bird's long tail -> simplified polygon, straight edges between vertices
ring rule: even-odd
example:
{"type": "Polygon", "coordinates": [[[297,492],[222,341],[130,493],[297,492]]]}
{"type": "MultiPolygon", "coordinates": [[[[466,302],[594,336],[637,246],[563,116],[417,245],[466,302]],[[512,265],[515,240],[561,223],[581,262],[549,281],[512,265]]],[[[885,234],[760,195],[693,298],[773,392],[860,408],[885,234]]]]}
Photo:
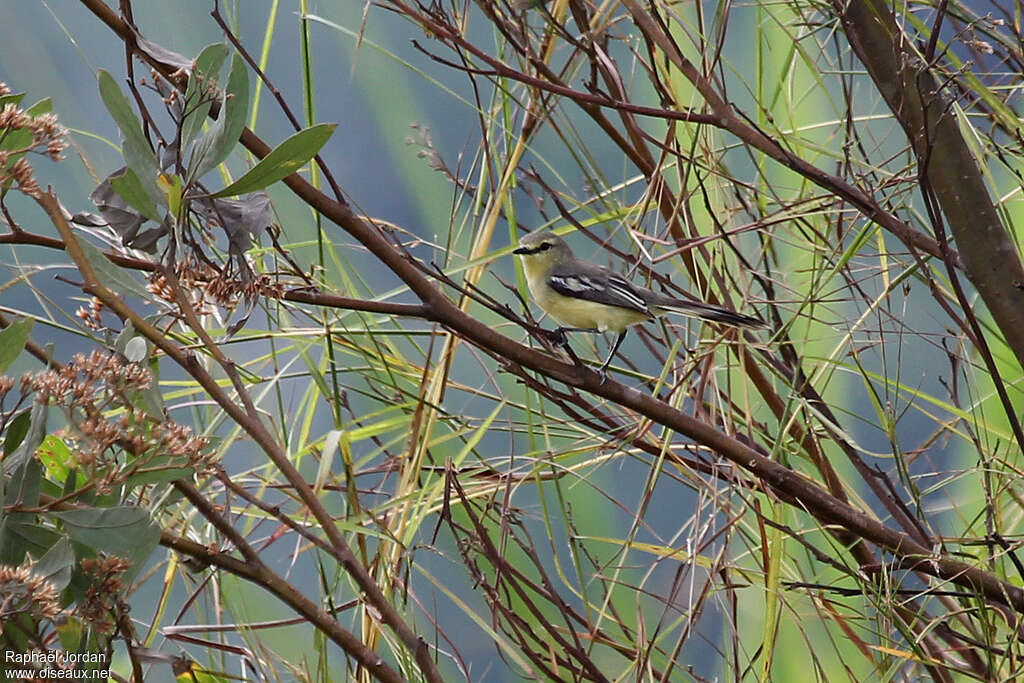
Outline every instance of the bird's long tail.
{"type": "Polygon", "coordinates": [[[708,304],[678,300],[674,300],[670,302],[659,303],[658,308],[668,312],[681,314],[737,327],[752,328],[768,328],[768,324],[759,318],[742,314],[720,307],[708,304]]]}

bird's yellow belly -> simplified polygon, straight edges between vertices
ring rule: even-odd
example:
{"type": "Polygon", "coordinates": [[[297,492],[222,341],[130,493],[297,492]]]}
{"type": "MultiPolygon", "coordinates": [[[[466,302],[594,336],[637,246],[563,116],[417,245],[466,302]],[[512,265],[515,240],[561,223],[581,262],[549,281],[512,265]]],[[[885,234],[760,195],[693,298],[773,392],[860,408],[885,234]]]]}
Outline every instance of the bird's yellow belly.
{"type": "Polygon", "coordinates": [[[580,299],[573,299],[556,295],[551,297],[545,292],[533,292],[535,300],[540,307],[563,326],[584,329],[595,329],[602,332],[609,331],[618,333],[631,325],[648,320],[651,317],[646,314],[628,309],[580,299]]]}

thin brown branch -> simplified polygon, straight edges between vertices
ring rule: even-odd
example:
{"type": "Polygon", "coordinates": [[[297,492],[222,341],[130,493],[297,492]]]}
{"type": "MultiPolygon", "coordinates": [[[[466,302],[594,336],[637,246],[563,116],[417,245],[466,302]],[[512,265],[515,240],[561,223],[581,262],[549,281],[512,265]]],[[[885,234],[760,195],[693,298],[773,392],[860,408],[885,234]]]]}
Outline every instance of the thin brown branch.
{"type": "Polygon", "coordinates": [[[187,352],[141,317],[100,281],[82,250],[55,197],[48,191],[36,199],[63,238],[68,252],[79,269],[89,290],[117,315],[133,324],[137,332],[144,336],[194,378],[207,393],[259,446],[290,483],[317,520],[328,539],[338,560],[366,594],[368,601],[380,612],[382,621],[392,628],[416,659],[425,677],[433,682],[442,680],[424,639],[418,636],[404,620],[356,556],[308,483],[291,462],[280,445],[258,415],[251,416],[219,385],[192,353],[187,352]]]}
{"type": "Polygon", "coordinates": [[[961,134],[958,118],[951,109],[950,99],[925,61],[914,52],[915,37],[902,33],[889,3],[878,0],[867,0],[863,2],[835,2],[834,6],[851,45],[904,130],[918,159],[919,173],[927,175],[959,250],[955,264],[963,266],[1020,364],[1024,368],[1024,268],[1018,248],[1000,219],[974,155],[961,134]]]}

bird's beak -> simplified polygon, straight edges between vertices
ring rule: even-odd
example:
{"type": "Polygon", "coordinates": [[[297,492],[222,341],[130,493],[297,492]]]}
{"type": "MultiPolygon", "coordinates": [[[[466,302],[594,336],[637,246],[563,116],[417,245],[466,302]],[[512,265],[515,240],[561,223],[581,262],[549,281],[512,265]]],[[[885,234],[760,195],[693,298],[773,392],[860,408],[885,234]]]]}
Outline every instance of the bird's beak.
{"type": "Polygon", "coordinates": [[[527,247],[523,246],[519,246],[511,252],[518,255],[527,254],[531,253],[531,250],[527,247]]]}

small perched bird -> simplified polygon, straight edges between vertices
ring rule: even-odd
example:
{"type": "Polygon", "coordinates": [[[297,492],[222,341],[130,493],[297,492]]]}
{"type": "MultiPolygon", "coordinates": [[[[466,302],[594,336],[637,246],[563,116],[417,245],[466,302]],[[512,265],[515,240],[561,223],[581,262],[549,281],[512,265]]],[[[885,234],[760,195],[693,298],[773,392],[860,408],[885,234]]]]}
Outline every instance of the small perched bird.
{"type": "Polygon", "coordinates": [[[762,328],[768,325],[758,318],[737,313],[717,306],[672,298],[634,284],[622,276],[600,265],[576,258],[564,240],[549,231],[536,231],[524,236],[513,253],[519,255],[523,265],[530,294],[537,305],[563,325],[557,332],[578,331],[601,333],[612,331],[618,335],[607,358],[600,369],[602,376],[622,343],[630,326],[651,320],[668,313],[676,313],[737,327],[762,328]]]}

